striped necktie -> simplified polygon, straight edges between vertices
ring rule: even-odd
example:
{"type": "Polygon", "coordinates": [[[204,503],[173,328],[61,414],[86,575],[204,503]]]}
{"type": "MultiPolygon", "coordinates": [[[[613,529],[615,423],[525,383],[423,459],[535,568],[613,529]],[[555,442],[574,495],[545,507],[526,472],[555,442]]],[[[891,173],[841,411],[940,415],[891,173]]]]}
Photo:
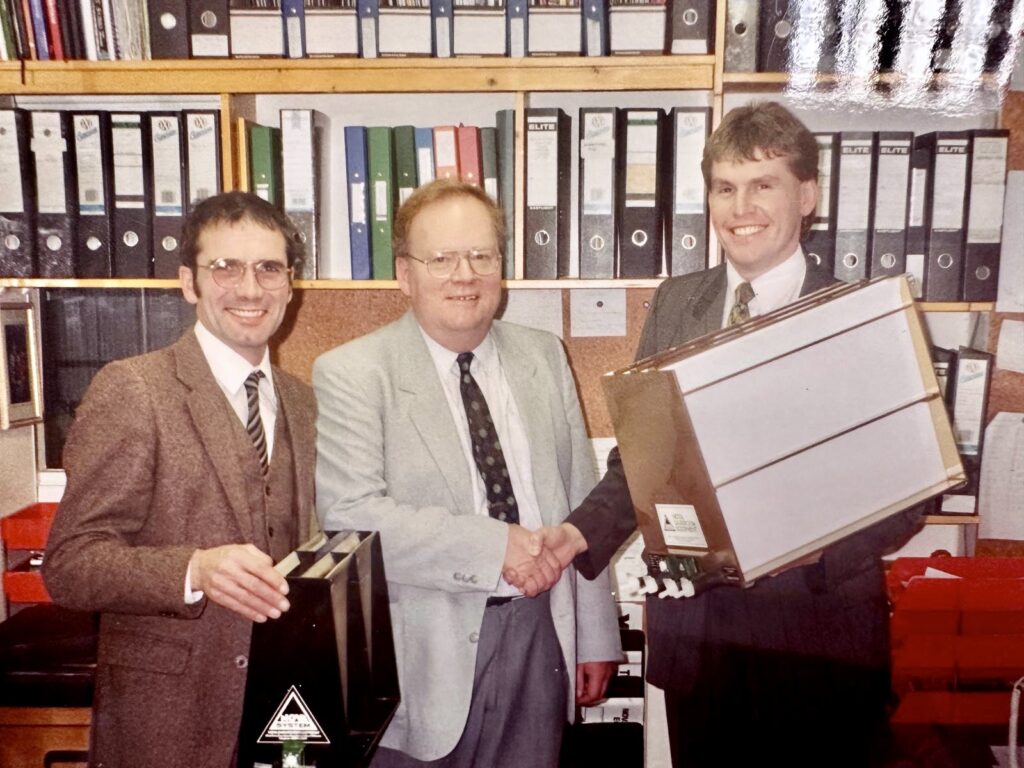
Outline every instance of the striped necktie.
{"type": "Polygon", "coordinates": [[[265,376],[262,371],[256,370],[251,373],[244,382],[247,398],[247,405],[248,411],[246,425],[246,430],[257,452],[260,461],[263,474],[267,474],[269,466],[266,437],[259,409],[259,396],[258,389],[260,380],[265,376]]]}
{"type": "Polygon", "coordinates": [[[735,288],[735,302],[730,311],[728,319],[727,326],[733,326],[744,322],[750,319],[749,303],[755,295],[752,287],[749,282],[742,282],[735,288]]]}

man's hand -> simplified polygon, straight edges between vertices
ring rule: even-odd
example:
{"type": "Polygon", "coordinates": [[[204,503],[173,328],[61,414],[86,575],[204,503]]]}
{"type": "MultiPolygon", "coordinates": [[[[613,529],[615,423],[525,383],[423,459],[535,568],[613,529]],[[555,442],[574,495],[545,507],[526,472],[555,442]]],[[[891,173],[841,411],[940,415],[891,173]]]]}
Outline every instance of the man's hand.
{"type": "Polygon", "coordinates": [[[502,574],[507,581],[522,591],[528,597],[533,597],[551,588],[559,579],[562,569],[554,555],[537,546],[536,552],[531,551],[532,534],[529,530],[517,525],[510,525],[505,557],[502,568],[502,574]]]}
{"type": "Polygon", "coordinates": [[[581,706],[591,706],[603,698],[609,681],[618,666],[617,662],[605,661],[597,661],[593,662],[585,662],[577,664],[576,679],[576,705],[581,706]]]}
{"type": "Polygon", "coordinates": [[[576,556],[586,551],[588,547],[586,540],[577,528],[570,523],[562,523],[561,525],[541,528],[531,534],[529,551],[532,555],[539,556],[542,550],[551,554],[562,569],[568,566],[576,556]]]}
{"type": "Polygon", "coordinates": [[[250,544],[232,544],[203,550],[196,550],[189,562],[191,586],[193,590],[204,592],[208,599],[244,617],[257,622],[263,622],[270,618],[277,618],[290,607],[285,596],[289,590],[285,578],[274,569],[271,557],[250,544]]]}

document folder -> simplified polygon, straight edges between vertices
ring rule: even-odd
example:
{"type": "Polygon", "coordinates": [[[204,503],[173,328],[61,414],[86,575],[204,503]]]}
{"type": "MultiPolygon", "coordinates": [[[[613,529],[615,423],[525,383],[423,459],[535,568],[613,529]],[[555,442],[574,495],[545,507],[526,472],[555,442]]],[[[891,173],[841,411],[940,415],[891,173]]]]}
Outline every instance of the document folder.
{"type": "Polygon", "coordinates": [[[77,190],[73,155],[74,145],[70,113],[59,111],[35,111],[30,113],[32,128],[31,146],[34,159],[37,213],[36,226],[36,254],[38,276],[45,278],[75,278],[74,252],[76,239],[77,207],[77,190]]]}
{"type": "Polygon", "coordinates": [[[968,175],[968,207],[964,249],[964,270],[962,292],[963,301],[996,301],[1001,246],[1009,133],[1006,129],[988,130],[971,130],[972,145],[968,175]]]}
{"type": "Polygon", "coordinates": [[[147,278],[152,276],[152,223],[151,172],[149,126],[142,113],[115,113],[111,115],[113,158],[113,191],[114,199],[112,225],[114,276],[118,278],[147,278]]]}
{"type": "Polygon", "coordinates": [[[185,177],[184,138],[180,113],[169,113],[152,112],[147,114],[150,122],[152,172],[153,226],[153,244],[154,278],[176,278],[181,260],[180,248],[181,230],[185,214],[185,177]]]}
{"type": "Polygon", "coordinates": [[[873,189],[875,149],[875,138],[872,132],[841,132],[840,139],[839,178],[836,205],[836,250],[834,274],[837,279],[845,281],[855,281],[866,277],[871,231],[871,198],[873,189]]]}
{"type": "Polygon", "coordinates": [[[299,548],[275,566],[288,580],[290,609],[277,619],[253,625],[238,748],[238,768],[280,764],[284,742],[301,742],[305,765],[365,767],[399,704],[399,688],[385,572],[378,532],[341,531],[322,534],[299,548]]]}
{"type": "Polygon", "coordinates": [[[616,267],[615,196],[617,108],[581,108],[579,116],[580,131],[579,160],[579,274],[582,279],[614,278],[616,267]]]}
{"type": "Polygon", "coordinates": [[[925,249],[923,298],[928,301],[958,301],[961,297],[964,261],[963,257],[965,214],[968,202],[967,174],[969,165],[970,135],[965,132],[936,132],[916,137],[915,143],[919,142],[929,149],[931,162],[925,199],[925,249]]]}
{"type": "Polygon", "coordinates": [[[19,109],[0,109],[0,156],[9,159],[0,166],[0,253],[0,277],[31,277],[35,275],[35,176],[33,172],[27,113],[19,109]]]}
{"type": "Polygon", "coordinates": [[[566,276],[569,271],[569,223],[571,143],[571,122],[569,116],[559,108],[527,108],[526,113],[526,148],[525,279],[552,279],[566,276]]]}
{"type": "Polygon", "coordinates": [[[802,247],[806,256],[811,259],[829,274],[834,274],[835,264],[835,243],[836,237],[834,209],[838,191],[839,139],[837,133],[816,133],[815,138],[818,145],[818,197],[812,223],[802,242],[802,247]]]}
{"type": "Polygon", "coordinates": [[[906,271],[906,238],[907,214],[910,190],[910,156],[914,138],[912,132],[877,132],[877,170],[875,175],[871,243],[867,277],[877,277],[902,274],[906,271]]]}
{"type": "Polygon", "coordinates": [[[619,277],[653,278],[661,273],[663,247],[662,242],[663,173],[661,164],[664,156],[664,114],[658,109],[620,109],[618,132],[619,139],[617,185],[619,277]]]}
{"type": "Polygon", "coordinates": [[[113,276],[111,219],[113,199],[112,184],[112,153],[110,115],[104,112],[73,113],[72,118],[75,149],[79,218],[76,236],[76,274],[82,278],[109,278],[113,276]]]}
{"type": "Polygon", "coordinates": [[[711,110],[707,108],[689,108],[677,107],[671,111],[672,161],[672,177],[669,183],[670,208],[665,212],[668,270],[670,276],[682,275],[701,270],[707,266],[708,244],[708,222],[707,197],[701,168],[704,146],[711,127],[711,110]]]}
{"type": "Polygon", "coordinates": [[[848,535],[958,485],[966,478],[930,360],[924,329],[904,275],[856,284],[837,284],[799,299],[796,303],[643,360],[605,376],[603,383],[640,530],[649,553],[688,556],[700,571],[719,574],[739,585],[778,571],[848,535]]]}

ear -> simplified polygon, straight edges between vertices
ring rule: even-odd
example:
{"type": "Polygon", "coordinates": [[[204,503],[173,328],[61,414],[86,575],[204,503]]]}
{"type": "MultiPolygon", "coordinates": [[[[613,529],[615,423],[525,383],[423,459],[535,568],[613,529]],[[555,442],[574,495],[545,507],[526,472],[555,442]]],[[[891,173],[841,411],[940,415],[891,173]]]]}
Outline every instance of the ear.
{"type": "Polygon", "coordinates": [[[405,296],[410,296],[410,277],[409,273],[410,267],[410,259],[403,257],[397,257],[395,260],[395,272],[397,281],[400,289],[405,296]]]}
{"type": "Polygon", "coordinates": [[[195,305],[199,303],[199,296],[196,287],[192,270],[182,264],[179,268],[178,273],[181,289],[185,299],[188,303],[195,305]]]}
{"type": "Polygon", "coordinates": [[[800,183],[800,207],[801,215],[805,217],[809,215],[814,211],[817,204],[818,196],[818,187],[817,180],[811,179],[800,183]]]}

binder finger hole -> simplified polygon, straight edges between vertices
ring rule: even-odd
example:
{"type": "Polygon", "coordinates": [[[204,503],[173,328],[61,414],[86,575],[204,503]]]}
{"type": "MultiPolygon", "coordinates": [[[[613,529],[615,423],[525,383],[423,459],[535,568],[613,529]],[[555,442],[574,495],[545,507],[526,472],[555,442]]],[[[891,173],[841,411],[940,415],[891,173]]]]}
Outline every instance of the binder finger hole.
{"type": "Polygon", "coordinates": [[[200,22],[203,27],[209,29],[214,29],[217,25],[217,17],[216,13],[206,10],[200,16],[200,22]]]}
{"type": "Polygon", "coordinates": [[[177,20],[173,13],[162,13],[159,18],[159,22],[162,28],[166,30],[173,30],[177,25],[177,20]]]}
{"type": "Polygon", "coordinates": [[[164,250],[168,252],[174,251],[177,247],[178,243],[176,238],[172,236],[165,236],[161,241],[161,245],[164,250]]]}
{"type": "Polygon", "coordinates": [[[690,251],[696,247],[696,238],[692,235],[687,234],[682,237],[680,242],[683,249],[690,251]]]}
{"type": "Polygon", "coordinates": [[[843,256],[842,262],[845,267],[849,269],[853,269],[857,266],[859,262],[859,258],[856,254],[852,253],[848,253],[843,256]]]}
{"type": "Polygon", "coordinates": [[[682,17],[683,23],[688,26],[692,26],[698,22],[698,13],[692,8],[688,8],[683,12],[682,17]]]}
{"type": "Polygon", "coordinates": [[[53,252],[60,250],[62,243],[62,241],[60,237],[56,235],[50,235],[46,238],[45,243],[47,249],[53,252]]]}
{"type": "Polygon", "coordinates": [[[937,261],[937,265],[942,269],[949,269],[953,263],[953,259],[951,255],[947,253],[943,253],[938,256],[937,261]]]}
{"type": "Polygon", "coordinates": [[[3,242],[5,247],[10,250],[14,250],[20,247],[21,242],[20,238],[16,235],[12,234],[7,234],[4,238],[3,242]]]}
{"type": "Polygon", "coordinates": [[[592,251],[600,251],[604,250],[606,244],[605,240],[602,236],[598,235],[593,235],[589,241],[589,245],[592,251]]]}
{"type": "Polygon", "coordinates": [[[886,253],[881,256],[880,261],[882,267],[886,269],[893,269],[896,264],[896,258],[894,254],[886,253]]]}
{"type": "Polygon", "coordinates": [[[538,230],[534,237],[535,242],[539,245],[543,246],[547,245],[550,241],[550,234],[545,230],[538,230]]]}
{"type": "Polygon", "coordinates": [[[139,237],[137,233],[133,231],[127,231],[123,236],[122,240],[126,246],[131,247],[135,247],[139,242],[139,237]]]}
{"type": "Polygon", "coordinates": [[[983,281],[988,280],[991,276],[991,271],[989,267],[985,266],[981,266],[976,269],[975,273],[975,277],[979,280],[983,281]]]}
{"type": "Polygon", "coordinates": [[[787,20],[783,19],[776,24],[774,30],[777,38],[784,39],[788,37],[792,30],[792,24],[787,20]]]}
{"type": "Polygon", "coordinates": [[[100,239],[94,236],[87,237],[85,244],[86,248],[91,251],[97,251],[101,247],[101,243],[100,239]]]}
{"type": "Polygon", "coordinates": [[[648,237],[645,231],[638,229],[639,230],[634,230],[631,236],[631,240],[632,244],[638,247],[642,247],[647,243],[648,237]]]}

